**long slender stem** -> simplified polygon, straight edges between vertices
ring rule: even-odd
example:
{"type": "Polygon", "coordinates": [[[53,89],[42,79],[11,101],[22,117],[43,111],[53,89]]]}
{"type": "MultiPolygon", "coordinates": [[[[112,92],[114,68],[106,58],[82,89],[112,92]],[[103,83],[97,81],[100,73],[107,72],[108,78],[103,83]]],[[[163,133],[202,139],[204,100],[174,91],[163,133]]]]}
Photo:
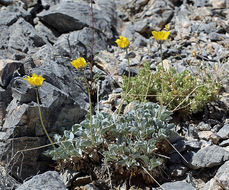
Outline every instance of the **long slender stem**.
{"type": "Polygon", "coordinates": [[[128,84],[126,92],[126,96],[128,92],[130,87],[130,61],[128,53],[128,48],[126,48],[126,54],[128,61],[128,70],[129,68],[128,73],[128,84]]]}
{"type": "Polygon", "coordinates": [[[126,48],[126,54],[128,61],[128,83],[125,93],[124,98],[123,98],[121,103],[119,109],[117,116],[117,118],[118,118],[121,112],[123,104],[124,104],[124,99],[126,99],[130,86],[130,61],[128,53],[128,48],[126,48]]]}
{"type": "Polygon", "coordinates": [[[39,99],[38,88],[36,88],[36,91],[37,101],[39,113],[41,124],[45,133],[49,140],[54,149],[56,149],[56,148],[53,142],[48,134],[48,133],[44,125],[41,112],[40,104],[39,99]]]}
{"type": "MultiPolygon", "coordinates": [[[[162,77],[161,87],[162,91],[162,95],[160,97],[160,110],[158,114],[158,119],[160,116],[162,111],[163,103],[164,92],[163,85],[163,79],[162,77]]],[[[162,46],[162,42],[160,42],[160,49],[161,59],[162,69],[164,73],[163,57],[162,46]]]]}
{"type": "Polygon", "coordinates": [[[161,62],[163,70],[164,70],[163,59],[162,45],[162,42],[160,42],[160,50],[161,62]]]}
{"type": "MultiPolygon", "coordinates": [[[[91,38],[92,36],[91,49],[91,57],[90,72],[90,80],[92,84],[93,79],[93,73],[92,69],[94,64],[94,44],[95,40],[94,38],[95,32],[94,21],[94,17],[93,4],[93,0],[90,0],[90,4],[91,20],[91,26],[92,34],[91,38]]],[[[92,86],[91,84],[91,89],[92,87],[92,86]]]]}
{"type": "MultiPolygon", "coordinates": [[[[86,84],[88,92],[89,99],[90,111],[90,129],[91,137],[91,141],[94,142],[94,138],[92,124],[92,106],[91,97],[90,88],[88,82],[89,81],[86,81],[86,84]]],[[[85,76],[85,80],[87,80],[86,77],[85,76]]]]}

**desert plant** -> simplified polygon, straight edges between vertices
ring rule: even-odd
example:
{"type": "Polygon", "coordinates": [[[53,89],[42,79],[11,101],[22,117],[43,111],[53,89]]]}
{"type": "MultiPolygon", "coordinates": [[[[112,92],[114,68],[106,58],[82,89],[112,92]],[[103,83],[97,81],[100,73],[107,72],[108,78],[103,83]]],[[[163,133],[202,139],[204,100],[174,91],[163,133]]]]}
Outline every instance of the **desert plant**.
{"type": "MultiPolygon", "coordinates": [[[[59,145],[59,147],[54,150],[49,150],[46,154],[50,156],[55,160],[61,160],[67,162],[74,160],[74,164],[80,163],[84,160],[91,160],[91,162],[99,161],[114,168],[118,165],[121,173],[128,177],[132,175],[136,175],[145,173],[143,168],[150,172],[153,172],[155,168],[163,163],[163,159],[156,155],[157,148],[156,143],[162,139],[169,138],[171,133],[171,129],[174,125],[168,123],[171,118],[171,112],[167,111],[164,106],[158,118],[160,110],[160,105],[149,102],[145,104],[136,104],[135,109],[124,115],[120,115],[117,120],[117,115],[113,115],[106,113],[99,113],[93,116],[92,120],[93,130],[95,138],[94,143],[90,138],[90,120],[88,117],[79,124],[74,125],[70,131],[65,131],[63,135],[56,135],[55,138],[59,145]],[[97,156],[99,152],[101,156],[97,156]]],[[[84,163],[82,167],[86,167],[84,163]]],[[[79,171],[82,168],[78,167],[79,171]]]]}
{"type": "MultiPolygon", "coordinates": [[[[208,102],[214,101],[218,99],[218,93],[220,89],[220,84],[209,77],[205,77],[204,79],[200,78],[197,76],[192,76],[188,70],[178,73],[175,69],[171,67],[168,71],[165,71],[162,66],[158,66],[156,72],[151,71],[149,63],[145,63],[143,68],[139,70],[139,72],[137,76],[131,78],[130,87],[126,101],[129,102],[136,100],[140,102],[144,101],[146,96],[148,101],[157,102],[163,102],[163,105],[167,106],[168,109],[174,111],[179,111],[188,114],[196,113],[202,110],[205,104],[208,102]],[[161,90],[163,86],[163,91],[161,90]],[[146,85],[149,83],[149,86],[146,85]],[[146,82],[150,80],[150,82],[146,82]]],[[[127,82],[126,76],[124,79],[122,87],[124,91],[126,90],[127,82]]]]}

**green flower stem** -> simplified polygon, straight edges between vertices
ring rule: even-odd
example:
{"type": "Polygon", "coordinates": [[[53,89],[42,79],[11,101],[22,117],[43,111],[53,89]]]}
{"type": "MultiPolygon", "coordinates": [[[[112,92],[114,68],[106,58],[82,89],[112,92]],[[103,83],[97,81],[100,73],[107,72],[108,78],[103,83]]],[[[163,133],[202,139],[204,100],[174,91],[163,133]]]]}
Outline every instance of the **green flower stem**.
{"type": "Polygon", "coordinates": [[[163,61],[163,57],[162,46],[162,42],[160,42],[160,51],[161,59],[161,63],[164,71],[163,61]]]}
{"type": "Polygon", "coordinates": [[[126,48],[126,53],[128,61],[128,70],[129,68],[128,75],[128,84],[125,94],[126,96],[128,92],[130,87],[130,61],[128,53],[128,48],[126,48]]]}
{"type": "Polygon", "coordinates": [[[87,80],[86,82],[88,93],[89,98],[90,112],[90,129],[92,144],[94,142],[94,138],[92,124],[92,108],[91,95],[89,85],[87,80]]]}
{"type": "Polygon", "coordinates": [[[36,88],[36,91],[37,101],[39,113],[41,124],[45,133],[49,140],[54,149],[56,149],[56,148],[53,142],[48,134],[48,133],[44,125],[41,112],[40,104],[39,99],[38,88],[36,88]]]}
{"type": "Polygon", "coordinates": [[[127,99],[126,98],[126,97],[128,93],[130,86],[130,61],[128,53],[128,48],[124,49],[126,50],[126,54],[128,61],[128,70],[129,68],[128,73],[128,83],[125,93],[124,98],[122,101],[120,105],[119,112],[118,110],[117,118],[118,118],[122,109],[122,107],[124,103],[124,99],[127,99]]]}
{"type": "MultiPolygon", "coordinates": [[[[163,83],[163,77],[162,79],[161,86],[162,90],[162,94],[160,98],[160,110],[158,114],[158,119],[160,116],[162,111],[163,103],[164,92],[163,83]]],[[[163,73],[165,70],[164,71],[163,59],[162,44],[162,43],[161,41],[160,43],[160,47],[161,61],[163,73]]]]}

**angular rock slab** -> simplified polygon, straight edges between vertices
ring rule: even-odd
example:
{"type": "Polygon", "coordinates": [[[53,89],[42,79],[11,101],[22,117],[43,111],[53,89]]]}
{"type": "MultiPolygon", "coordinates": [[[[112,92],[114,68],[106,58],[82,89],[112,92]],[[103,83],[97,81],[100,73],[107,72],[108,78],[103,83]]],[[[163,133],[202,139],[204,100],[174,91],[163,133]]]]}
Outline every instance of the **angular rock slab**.
{"type": "MultiPolygon", "coordinates": [[[[91,13],[89,4],[83,1],[62,1],[61,3],[54,6],[49,9],[38,14],[39,19],[44,23],[52,27],[60,33],[62,34],[77,30],[81,30],[85,27],[91,26],[91,13]]],[[[113,15],[115,15],[115,12],[113,11],[111,6],[106,8],[106,9],[99,7],[95,7],[94,5],[94,25],[96,29],[101,31],[111,38],[112,38],[113,34],[112,29],[112,24],[115,23],[113,19],[113,15]]],[[[112,0],[107,2],[111,2],[110,4],[112,5],[112,0]]]]}
{"type": "Polygon", "coordinates": [[[214,178],[213,178],[206,184],[202,190],[216,190],[229,189],[229,161],[228,161],[224,163],[218,170],[214,178]]]}
{"type": "Polygon", "coordinates": [[[217,135],[221,137],[221,139],[228,139],[229,137],[229,124],[224,125],[218,132],[217,135]]]}
{"type": "Polygon", "coordinates": [[[213,145],[200,149],[197,153],[196,152],[192,158],[192,162],[191,163],[196,169],[203,168],[209,168],[215,166],[220,165],[226,161],[229,160],[229,152],[223,149],[223,148],[216,145],[213,145]]]}
{"type": "MultiPolygon", "coordinates": [[[[181,181],[177,181],[175,182],[171,182],[165,183],[161,185],[163,188],[163,189],[168,190],[196,190],[191,184],[181,181]]],[[[162,188],[157,188],[154,190],[158,190],[162,188]]]]}
{"type": "Polygon", "coordinates": [[[19,69],[22,64],[21,62],[13,60],[7,59],[1,59],[0,62],[0,85],[4,87],[6,87],[9,83],[12,78],[14,73],[19,69]]]}
{"type": "Polygon", "coordinates": [[[66,188],[58,173],[54,171],[49,171],[42,174],[35,176],[31,179],[27,181],[15,190],[66,190],[66,188]]]}
{"type": "Polygon", "coordinates": [[[16,23],[15,23],[9,27],[10,35],[8,46],[10,48],[26,53],[32,50],[37,47],[40,47],[46,44],[47,40],[37,32],[31,24],[27,22],[22,18],[19,18],[16,23]]]}

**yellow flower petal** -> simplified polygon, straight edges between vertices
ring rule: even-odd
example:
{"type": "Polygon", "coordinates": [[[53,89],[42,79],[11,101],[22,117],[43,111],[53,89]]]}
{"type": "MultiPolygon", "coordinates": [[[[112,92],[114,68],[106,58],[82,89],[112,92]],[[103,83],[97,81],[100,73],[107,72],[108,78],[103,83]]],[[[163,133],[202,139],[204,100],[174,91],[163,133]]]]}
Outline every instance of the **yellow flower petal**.
{"type": "Polygon", "coordinates": [[[71,60],[71,64],[77,69],[84,68],[86,65],[87,64],[85,59],[82,57],[76,59],[72,61],[71,60]]]}
{"type": "Polygon", "coordinates": [[[120,38],[115,41],[120,48],[125,48],[129,46],[129,42],[128,38],[121,36],[118,37],[120,38]]]}
{"type": "Polygon", "coordinates": [[[27,80],[30,85],[34,87],[40,87],[43,83],[44,79],[45,80],[41,75],[39,76],[33,73],[31,78],[30,76],[29,76],[23,80],[27,80]]]}
{"type": "Polygon", "coordinates": [[[162,40],[166,40],[168,37],[170,33],[169,31],[152,31],[152,34],[155,39],[159,41],[162,40]]]}

